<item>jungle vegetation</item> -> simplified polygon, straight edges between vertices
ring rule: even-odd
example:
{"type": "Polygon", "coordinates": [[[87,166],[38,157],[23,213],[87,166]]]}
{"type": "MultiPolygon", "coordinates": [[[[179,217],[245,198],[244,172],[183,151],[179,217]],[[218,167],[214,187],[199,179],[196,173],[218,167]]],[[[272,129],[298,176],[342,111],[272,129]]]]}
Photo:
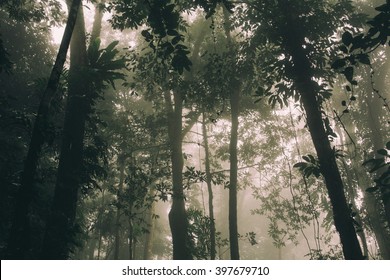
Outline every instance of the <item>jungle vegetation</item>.
{"type": "Polygon", "coordinates": [[[5,259],[186,259],[390,259],[390,0],[376,0],[70,0],[1,0],[0,5],[0,258],[5,259]]]}

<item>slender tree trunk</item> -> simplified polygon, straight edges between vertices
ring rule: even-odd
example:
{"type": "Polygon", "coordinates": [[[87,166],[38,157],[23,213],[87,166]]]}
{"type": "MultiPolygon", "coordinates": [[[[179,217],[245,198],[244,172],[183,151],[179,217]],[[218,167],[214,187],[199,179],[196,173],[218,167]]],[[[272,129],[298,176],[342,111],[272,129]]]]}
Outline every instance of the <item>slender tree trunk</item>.
{"type": "MultiPolygon", "coordinates": [[[[171,153],[172,169],[172,182],[173,186],[172,191],[172,205],[169,214],[169,221],[172,235],[173,251],[173,259],[183,259],[181,260],[193,259],[190,247],[190,240],[188,232],[188,220],[185,206],[185,202],[182,171],[184,164],[182,152],[182,141],[187,131],[188,132],[192,125],[188,125],[186,130],[183,131],[182,124],[183,99],[180,90],[174,90],[173,95],[173,105],[169,91],[164,92],[164,96],[168,122],[168,135],[171,153]]],[[[191,80],[193,71],[196,66],[196,62],[199,55],[200,46],[207,32],[201,32],[194,45],[191,61],[193,62],[192,71],[185,74],[185,80],[191,80]]]]}
{"type": "Polygon", "coordinates": [[[133,223],[130,217],[129,216],[128,222],[129,226],[128,243],[129,260],[133,260],[135,256],[135,243],[134,230],[133,223]]]}
{"type": "MultiPolygon", "coordinates": [[[[377,155],[376,151],[385,147],[384,134],[384,130],[381,125],[381,107],[383,107],[383,104],[379,98],[371,94],[367,96],[368,121],[368,125],[371,132],[370,135],[371,140],[374,151],[374,156],[377,158],[383,155],[377,155]]],[[[390,230],[390,195],[383,192],[382,195],[382,201],[385,213],[385,218],[387,222],[387,226],[390,230]]],[[[380,177],[383,172],[385,172],[386,168],[382,168],[373,173],[376,178],[380,177]]]]}
{"type": "Polygon", "coordinates": [[[99,208],[98,220],[97,222],[99,226],[98,233],[98,244],[97,259],[99,260],[101,255],[102,237],[102,222],[105,205],[105,195],[104,188],[101,193],[102,193],[102,199],[101,204],[99,208]]]}
{"type": "Polygon", "coordinates": [[[85,121],[90,108],[88,100],[89,96],[87,83],[84,80],[83,69],[88,66],[86,47],[86,39],[83,13],[83,9],[79,9],[75,29],[72,35],[69,77],[68,95],[65,116],[61,148],[57,178],[51,213],[46,226],[46,231],[43,244],[42,257],[46,259],[68,259],[71,249],[71,245],[78,230],[75,221],[79,187],[84,176],[82,162],[84,131],[85,133],[85,121]]]}
{"type": "Polygon", "coordinates": [[[119,181],[117,193],[117,209],[115,222],[114,237],[115,235],[114,248],[114,260],[118,260],[119,258],[121,240],[120,235],[121,222],[120,219],[121,219],[122,197],[121,199],[124,184],[125,176],[125,156],[121,155],[118,159],[119,168],[120,172],[119,177],[119,181]]]}
{"type": "Polygon", "coordinates": [[[345,171],[345,174],[347,182],[347,187],[349,195],[349,203],[352,207],[352,211],[356,212],[355,213],[355,220],[358,224],[358,229],[356,229],[356,232],[360,239],[363,249],[363,253],[366,259],[367,257],[368,259],[368,248],[367,241],[363,226],[363,222],[361,216],[358,206],[356,204],[355,200],[357,196],[355,189],[356,186],[353,183],[351,172],[350,173],[349,167],[345,160],[346,159],[342,159],[342,163],[345,171]]]}
{"type": "Polygon", "coordinates": [[[216,232],[214,214],[213,195],[212,182],[212,178],[210,168],[210,154],[208,140],[206,121],[205,114],[203,111],[202,118],[203,116],[202,123],[203,140],[205,152],[205,166],[206,180],[208,191],[209,196],[208,197],[208,203],[210,222],[210,259],[215,261],[216,253],[216,232]]]}
{"type": "MultiPolygon", "coordinates": [[[[231,118],[231,128],[229,152],[230,154],[230,173],[229,196],[229,232],[230,250],[231,260],[239,260],[238,230],[237,221],[237,188],[238,166],[237,144],[238,140],[238,125],[240,93],[240,81],[236,80],[231,81],[232,87],[230,94],[231,118]]],[[[234,47],[230,33],[231,24],[229,16],[229,13],[225,7],[223,7],[224,17],[224,28],[228,44],[231,49],[234,47]]],[[[237,79],[234,76],[233,79],[237,79]]]]}
{"type": "Polygon", "coordinates": [[[283,41],[283,45],[292,59],[295,74],[294,83],[300,94],[302,104],[306,113],[309,131],[318,156],[322,174],[325,179],[325,183],[332,206],[334,221],[336,229],[339,233],[345,259],[363,259],[363,256],[350,213],[344,191],[344,187],[338,167],[336,162],[335,153],[331,146],[323,123],[321,111],[321,106],[317,89],[317,85],[312,80],[312,74],[311,64],[305,53],[305,49],[302,47],[305,43],[303,36],[300,32],[295,32],[294,26],[294,22],[291,17],[291,11],[286,11],[287,8],[281,4],[280,8],[286,18],[286,26],[284,26],[283,41]]]}
{"type": "Polygon", "coordinates": [[[237,221],[237,200],[238,166],[237,143],[238,142],[239,108],[240,92],[239,87],[233,87],[230,98],[231,114],[231,126],[230,145],[229,149],[230,155],[230,173],[229,196],[229,230],[230,248],[231,260],[239,260],[238,230],[237,221]]]}
{"type": "Polygon", "coordinates": [[[101,1],[95,4],[95,10],[94,21],[91,34],[91,43],[93,43],[96,39],[100,37],[102,26],[102,21],[104,13],[103,7],[104,9],[105,0],[101,0],[101,1]]]}
{"type": "Polygon", "coordinates": [[[190,242],[188,232],[188,221],[185,206],[185,202],[183,186],[182,170],[184,165],[182,151],[182,98],[180,92],[174,91],[174,103],[173,108],[169,91],[165,93],[165,100],[167,109],[168,121],[168,133],[171,152],[172,170],[172,205],[169,214],[169,221],[172,234],[173,248],[173,259],[189,260],[193,258],[190,251],[190,242]]]}
{"type": "Polygon", "coordinates": [[[41,150],[46,138],[44,134],[47,119],[51,102],[56,92],[65,61],[75,24],[81,0],[74,0],[70,8],[67,22],[55,63],[52,69],[46,89],[42,96],[35,121],[28,151],[21,179],[21,183],[16,202],[14,219],[7,247],[7,258],[14,259],[34,258],[34,256],[30,255],[31,243],[30,220],[28,215],[30,205],[33,199],[35,190],[34,187],[36,171],[41,150]]]}
{"type": "MultiPolygon", "coordinates": [[[[379,248],[380,253],[383,259],[390,259],[390,236],[389,232],[386,228],[385,222],[385,218],[383,214],[383,209],[381,209],[382,203],[378,195],[369,193],[366,192],[366,188],[372,183],[371,179],[367,176],[367,172],[364,169],[361,164],[364,160],[360,157],[353,156],[357,152],[352,149],[351,145],[347,144],[348,152],[351,156],[352,164],[354,175],[357,181],[357,185],[363,194],[364,199],[364,203],[363,207],[367,212],[369,220],[369,225],[373,232],[377,241],[379,248]]],[[[357,143],[356,137],[353,131],[357,131],[355,126],[350,119],[345,119],[344,124],[352,139],[354,143],[357,143]]],[[[361,102],[360,104],[362,107],[363,105],[361,102]]]]}
{"type": "MultiPolygon", "coordinates": [[[[155,202],[153,201],[148,214],[147,222],[149,226],[148,231],[145,235],[144,251],[143,258],[145,260],[150,260],[152,255],[152,245],[154,234],[155,226],[155,222],[153,216],[155,212],[155,202]]],[[[151,189],[151,197],[154,197],[155,193],[155,189],[151,189]]]]}

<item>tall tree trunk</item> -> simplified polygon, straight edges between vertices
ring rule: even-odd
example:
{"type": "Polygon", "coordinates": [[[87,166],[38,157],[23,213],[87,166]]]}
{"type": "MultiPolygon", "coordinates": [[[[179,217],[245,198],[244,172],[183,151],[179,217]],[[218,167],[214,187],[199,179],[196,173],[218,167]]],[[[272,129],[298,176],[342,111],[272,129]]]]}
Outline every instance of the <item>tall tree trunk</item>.
{"type": "Polygon", "coordinates": [[[321,106],[317,89],[317,85],[312,80],[312,74],[311,64],[305,53],[303,46],[305,43],[302,32],[295,32],[294,23],[291,16],[291,11],[286,11],[287,7],[279,2],[280,8],[286,19],[286,23],[283,34],[283,46],[292,59],[294,74],[294,83],[300,94],[302,104],[307,116],[307,123],[312,140],[319,159],[322,174],[325,179],[325,183],[332,206],[334,222],[340,237],[345,259],[363,259],[363,256],[350,213],[350,211],[344,191],[344,187],[338,167],[336,162],[335,153],[330,144],[322,119],[321,106]]]}
{"type": "MultiPolygon", "coordinates": [[[[369,225],[373,232],[377,241],[379,248],[380,253],[383,259],[390,259],[390,236],[389,232],[386,228],[384,221],[383,209],[381,209],[382,204],[380,198],[375,194],[367,193],[366,188],[372,183],[371,179],[367,176],[367,172],[364,169],[361,164],[363,161],[362,157],[355,157],[356,150],[355,152],[349,143],[345,144],[348,148],[348,152],[351,156],[352,165],[352,169],[354,173],[353,177],[356,177],[357,185],[363,194],[364,203],[363,207],[367,212],[369,220],[369,225]]],[[[357,143],[356,135],[352,132],[356,131],[356,127],[349,118],[343,122],[353,142],[357,143]]],[[[359,106],[364,106],[361,102],[359,106]]],[[[338,133],[342,136],[344,134],[338,133]]],[[[346,140],[343,142],[347,142],[346,140]]]]}
{"type": "Polygon", "coordinates": [[[129,260],[133,260],[135,256],[135,242],[134,229],[132,220],[129,216],[128,220],[129,228],[128,227],[129,232],[128,237],[128,246],[129,260]]]}
{"type": "Polygon", "coordinates": [[[183,165],[184,165],[182,151],[182,97],[180,92],[174,91],[173,108],[169,91],[165,93],[165,100],[168,118],[168,135],[171,152],[172,170],[172,205],[169,214],[169,221],[172,234],[173,248],[173,259],[178,260],[186,260],[193,259],[190,250],[190,243],[188,231],[188,221],[185,204],[182,173],[183,165]]]}
{"type": "MultiPolygon", "coordinates": [[[[385,147],[385,143],[390,139],[386,139],[386,130],[382,127],[383,109],[383,100],[379,99],[377,95],[373,93],[371,94],[372,90],[368,89],[369,94],[366,95],[368,114],[368,125],[371,132],[369,135],[371,139],[372,144],[374,151],[374,156],[378,158],[384,156],[376,154],[376,151],[385,147]]],[[[389,66],[390,62],[386,62],[379,72],[379,77],[377,78],[379,85],[379,93],[383,98],[387,98],[386,85],[386,79],[389,66]]],[[[390,230],[390,195],[384,191],[382,194],[382,200],[388,229],[390,230]]],[[[385,167],[376,171],[374,174],[376,178],[380,177],[383,172],[387,169],[385,167]]],[[[389,51],[386,53],[390,55],[389,51]]],[[[375,83],[373,87],[376,87],[375,83]]]]}
{"type": "MultiPolygon", "coordinates": [[[[229,231],[230,253],[232,260],[239,260],[238,230],[237,221],[237,188],[238,166],[237,144],[238,140],[238,125],[240,93],[240,82],[234,76],[231,85],[230,100],[231,112],[231,128],[229,152],[230,154],[230,173],[229,196],[229,231]]],[[[223,7],[224,17],[224,29],[228,45],[231,50],[233,49],[233,44],[230,32],[231,26],[229,15],[229,13],[225,7],[223,7]]]]}
{"type": "Polygon", "coordinates": [[[356,232],[360,239],[363,249],[363,253],[366,259],[367,258],[368,258],[369,253],[368,252],[368,248],[366,236],[364,230],[363,223],[359,209],[356,203],[357,196],[355,188],[356,187],[353,182],[352,175],[349,169],[350,168],[346,162],[345,159],[342,159],[342,163],[345,171],[345,175],[347,182],[346,186],[349,194],[349,203],[352,207],[352,209],[351,210],[355,212],[355,218],[354,218],[358,225],[356,232]]]}
{"type": "Polygon", "coordinates": [[[216,253],[216,232],[214,214],[213,195],[212,182],[212,178],[210,168],[210,154],[208,140],[207,128],[206,123],[205,112],[203,112],[202,117],[202,128],[203,140],[205,152],[205,166],[206,180],[208,192],[208,203],[210,222],[210,259],[215,261],[216,253]]]}
{"type": "Polygon", "coordinates": [[[21,184],[16,201],[14,218],[7,247],[7,258],[14,259],[34,258],[34,256],[30,255],[31,243],[30,220],[28,215],[30,205],[33,199],[35,191],[34,187],[36,171],[41,150],[46,138],[44,134],[47,119],[49,118],[48,114],[51,102],[56,92],[65,61],[75,24],[81,0],[74,0],[71,5],[65,29],[57,56],[55,63],[52,69],[46,89],[41,99],[34,125],[27,155],[25,162],[21,179],[21,184]]]}
{"type": "Polygon", "coordinates": [[[114,244],[114,254],[113,259],[118,261],[119,257],[121,240],[120,232],[121,224],[121,218],[122,198],[121,198],[124,185],[125,177],[125,157],[124,155],[120,155],[118,159],[119,169],[120,174],[119,175],[119,181],[117,193],[117,204],[114,233],[115,239],[114,244]]]}
{"type": "Polygon", "coordinates": [[[231,130],[229,151],[230,153],[230,173],[229,196],[229,232],[230,248],[231,260],[239,260],[238,230],[237,221],[237,204],[238,162],[237,146],[238,138],[239,113],[240,87],[236,86],[237,87],[233,87],[230,98],[231,114],[231,130]]]}
{"type": "Polygon", "coordinates": [[[88,85],[84,80],[83,70],[88,66],[86,47],[86,39],[83,13],[83,9],[79,9],[75,29],[72,36],[70,62],[68,94],[62,139],[61,150],[55,190],[50,216],[47,223],[42,252],[42,257],[46,259],[68,259],[71,249],[71,245],[78,230],[75,222],[79,188],[81,183],[83,164],[83,143],[85,128],[85,122],[89,109],[89,99],[88,85]]]}
{"type": "Polygon", "coordinates": [[[98,220],[97,222],[99,226],[98,233],[98,244],[97,259],[99,260],[101,255],[102,237],[103,239],[102,232],[102,222],[105,205],[105,195],[104,188],[101,193],[102,193],[102,199],[101,204],[99,208],[98,220]]]}
{"type": "MultiPolygon", "coordinates": [[[[155,203],[153,200],[149,211],[147,219],[148,227],[148,231],[145,235],[144,251],[143,258],[145,260],[150,260],[152,256],[152,246],[154,234],[155,226],[155,222],[153,216],[155,212],[155,203]]],[[[153,188],[150,192],[151,194],[151,198],[155,196],[155,191],[153,185],[152,187],[153,188]]]]}
{"type": "MultiPolygon", "coordinates": [[[[182,141],[185,135],[190,129],[195,122],[190,122],[191,124],[187,125],[186,129],[182,130],[182,122],[183,100],[181,90],[173,90],[173,105],[172,103],[171,96],[168,90],[164,93],[165,104],[168,122],[168,136],[171,153],[172,169],[172,182],[173,186],[172,191],[172,205],[169,214],[169,221],[172,235],[173,251],[173,259],[183,259],[181,260],[193,259],[190,247],[191,247],[191,241],[188,232],[188,220],[185,206],[185,202],[182,171],[184,164],[182,152],[182,141]]],[[[197,60],[199,56],[199,52],[200,46],[207,32],[201,32],[195,42],[191,60],[193,62],[192,71],[185,74],[184,80],[192,80],[192,74],[196,65],[197,60]]],[[[198,116],[196,113],[196,119],[198,116]]]]}
{"type": "Polygon", "coordinates": [[[102,26],[102,21],[104,13],[104,8],[105,0],[101,0],[101,1],[96,3],[95,6],[95,10],[94,21],[91,34],[91,38],[90,40],[92,44],[96,39],[100,37],[102,26]]]}

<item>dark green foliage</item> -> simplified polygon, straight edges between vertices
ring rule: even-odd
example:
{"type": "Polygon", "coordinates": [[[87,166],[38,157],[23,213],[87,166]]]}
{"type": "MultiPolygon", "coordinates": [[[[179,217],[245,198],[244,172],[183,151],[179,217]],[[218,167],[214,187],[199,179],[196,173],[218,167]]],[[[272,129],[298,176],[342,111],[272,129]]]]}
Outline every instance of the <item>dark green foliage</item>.
{"type": "Polygon", "coordinates": [[[359,63],[365,65],[371,65],[369,54],[376,50],[379,46],[387,44],[390,36],[390,4],[388,0],[386,0],[386,3],[375,8],[379,13],[371,20],[367,21],[367,25],[369,26],[369,30],[365,33],[360,32],[354,35],[349,31],[345,31],[342,36],[342,43],[339,47],[343,54],[340,58],[336,59],[332,64],[332,68],[339,71],[342,69],[341,73],[346,77],[347,81],[356,86],[357,82],[353,79],[354,67],[359,63]]]}
{"type": "Polygon", "coordinates": [[[0,3],[0,8],[4,9],[8,13],[9,17],[21,22],[42,22],[49,23],[50,26],[54,25],[59,24],[63,21],[64,17],[60,1],[56,0],[2,0],[0,3]]]}
{"type": "Polygon", "coordinates": [[[94,88],[92,92],[101,92],[106,88],[105,84],[110,84],[115,90],[115,80],[125,80],[125,75],[123,72],[126,68],[127,59],[126,59],[125,55],[119,54],[119,50],[116,48],[119,42],[120,41],[114,41],[109,44],[106,48],[100,49],[100,40],[99,38],[92,42],[88,48],[89,70],[87,74],[92,81],[94,88]]]}
{"type": "Polygon", "coordinates": [[[318,178],[321,174],[320,167],[318,159],[313,156],[309,154],[309,155],[301,157],[306,161],[297,163],[292,167],[298,168],[304,175],[307,178],[313,175],[318,178]]]}
{"type": "Polygon", "coordinates": [[[4,72],[8,74],[10,74],[12,70],[11,71],[12,67],[13,64],[10,59],[10,55],[7,51],[4,46],[3,41],[1,38],[1,33],[0,35],[0,73],[4,72]]]}
{"type": "MultiPolygon", "coordinates": [[[[190,238],[192,243],[191,246],[192,255],[193,255],[195,259],[210,259],[210,250],[211,246],[210,239],[210,228],[211,222],[210,218],[202,213],[202,211],[193,208],[189,208],[187,212],[189,223],[189,231],[191,236],[190,238]]],[[[216,231],[216,246],[219,248],[223,247],[227,245],[228,240],[221,238],[221,233],[216,231]]],[[[249,240],[252,237],[248,235],[249,240]]]]}
{"type": "Polygon", "coordinates": [[[378,157],[367,160],[362,164],[370,168],[369,172],[372,173],[380,171],[380,176],[374,179],[375,185],[366,189],[367,192],[372,193],[378,191],[382,194],[383,199],[386,201],[390,198],[390,160],[390,141],[386,143],[386,148],[377,150],[378,157]]]}
{"type": "Polygon", "coordinates": [[[115,12],[112,22],[113,26],[120,29],[131,28],[138,28],[141,24],[146,23],[149,27],[140,33],[145,39],[149,46],[154,52],[157,58],[164,64],[167,60],[174,70],[181,74],[185,70],[189,71],[192,64],[188,57],[189,52],[187,46],[183,45],[184,40],[184,36],[180,34],[180,30],[185,30],[185,25],[175,5],[166,0],[138,1],[129,0],[125,1],[114,1],[109,5],[109,9],[115,12]]]}
{"type": "MultiPolygon", "coordinates": [[[[1,222],[0,229],[0,255],[2,255],[9,232],[14,214],[15,202],[20,186],[20,177],[23,166],[37,108],[44,87],[40,86],[47,80],[54,54],[53,48],[50,44],[50,34],[35,24],[24,24],[10,18],[0,6],[0,19],[1,37],[0,56],[2,60],[0,75],[0,182],[1,212],[0,218],[1,222]]],[[[32,207],[32,229],[34,233],[33,243],[38,246],[33,248],[31,256],[37,252],[43,228],[43,220],[47,212],[47,200],[50,196],[50,183],[53,179],[53,171],[54,165],[52,160],[45,159],[38,165],[37,184],[37,192],[34,192],[34,201],[32,207]]],[[[58,116],[57,112],[51,111],[52,119],[46,121],[49,125],[45,131],[51,145],[44,150],[45,155],[51,157],[57,148],[58,116]]],[[[58,96],[56,109],[60,110],[62,101],[58,96]]]]}

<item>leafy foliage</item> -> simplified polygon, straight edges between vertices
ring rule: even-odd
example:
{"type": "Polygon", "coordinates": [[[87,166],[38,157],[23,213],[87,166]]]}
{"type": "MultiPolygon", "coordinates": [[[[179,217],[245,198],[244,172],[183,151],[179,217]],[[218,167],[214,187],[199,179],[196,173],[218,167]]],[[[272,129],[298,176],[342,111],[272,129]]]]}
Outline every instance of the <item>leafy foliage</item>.
{"type": "MultiPolygon", "coordinates": [[[[189,208],[187,212],[188,217],[189,221],[189,231],[191,234],[192,246],[192,250],[193,256],[197,259],[208,259],[210,256],[211,245],[210,240],[210,231],[211,221],[209,217],[204,215],[201,211],[193,208],[189,208]]],[[[221,238],[221,233],[216,231],[216,247],[222,248],[227,245],[227,240],[221,238]]],[[[247,237],[250,238],[251,236],[247,237]]]]}
{"type": "Polygon", "coordinates": [[[383,199],[386,200],[390,199],[390,141],[386,143],[386,148],[377,150],[379,157],[370,159],[365,161],[363,165],[370,167],[369,173],[380,172],[380,176],[375,179],[374,178],[375,186],[366,189],[367,192],[372,193],[378,191],[382,194],[383,199]]]}
{"type": "Polygon", "coordinates": [[[185,28],[179,12],[176,8],[175,4],[171,4],[169,0],[154,0],[142,2],[129,0],[131,1],[115,1],[108,7],[116,13],[112,19],[113,26],[121,29],[128,28],[137,28],[143,23],[148,23],[148,28],[143,30],[141,33],[145,40],[153,51],[158,59],[162,62],[168,61],[175,71],[182,74],[185,68],[188,72],[192,64],[188,57],[189,52],[187,46],[183,45],[184,36],[179,33],[180,29],[184,30],[185,28]]]}
{"type": "Polygon", "coordinates": [[[320,167],[318,159],[314,157],[314,156],[309,154],[309,155],[301,157],[304,159],[304,162],[295,163],[293,167],[298,168],[304,175],[307,178],[313,175],[318,178],[321,174],[320,167]]]}
{"type": "Polygon", "coordinates": [[[10,61],[9,54],[5,48],[3,42],[3,41],[1,38],[1,33],[0,35],[0,73],[4,72],[10,74],[11,72],[12,64],[14,64],[10,61]]]}
{"type": "Polygon", "coordinates": [[[90,70],[89,74],[93,80],[96,88],[95,90],[98,91],[103,89],[103,83],[109,83],[115,90],[115,80],[125,80],[125,75],[122,71],[126,68],[127,59],[124,55],[120,55],[118,59],[119,50],[115,47],[118,45],[119,41],[114,41],[109,44],[106,48],[100,49],[101,42],[99,38],[92,43],[88,49],[88,55],[90,70]]]}
{"type": "Polygon", "coordinates": [[[333,62],[332,68],[341,72],[352,85],[356,85],[357,81],[353,79],[354,75],[354,67],[358,64],[371,65],[369,54],[376,50],[381,45],[386,45],[389,40],[390,35],[389,31],[390,27],[390,4],[388,0],[386,3],[374,9],[380,13],[367,22],[369,28],[366,33],[359,33],[354,35],[349,31],[344,32],[341,39],[342,45],[338,46],[342,52],[344,57],[338,59],[333,62]]]}

